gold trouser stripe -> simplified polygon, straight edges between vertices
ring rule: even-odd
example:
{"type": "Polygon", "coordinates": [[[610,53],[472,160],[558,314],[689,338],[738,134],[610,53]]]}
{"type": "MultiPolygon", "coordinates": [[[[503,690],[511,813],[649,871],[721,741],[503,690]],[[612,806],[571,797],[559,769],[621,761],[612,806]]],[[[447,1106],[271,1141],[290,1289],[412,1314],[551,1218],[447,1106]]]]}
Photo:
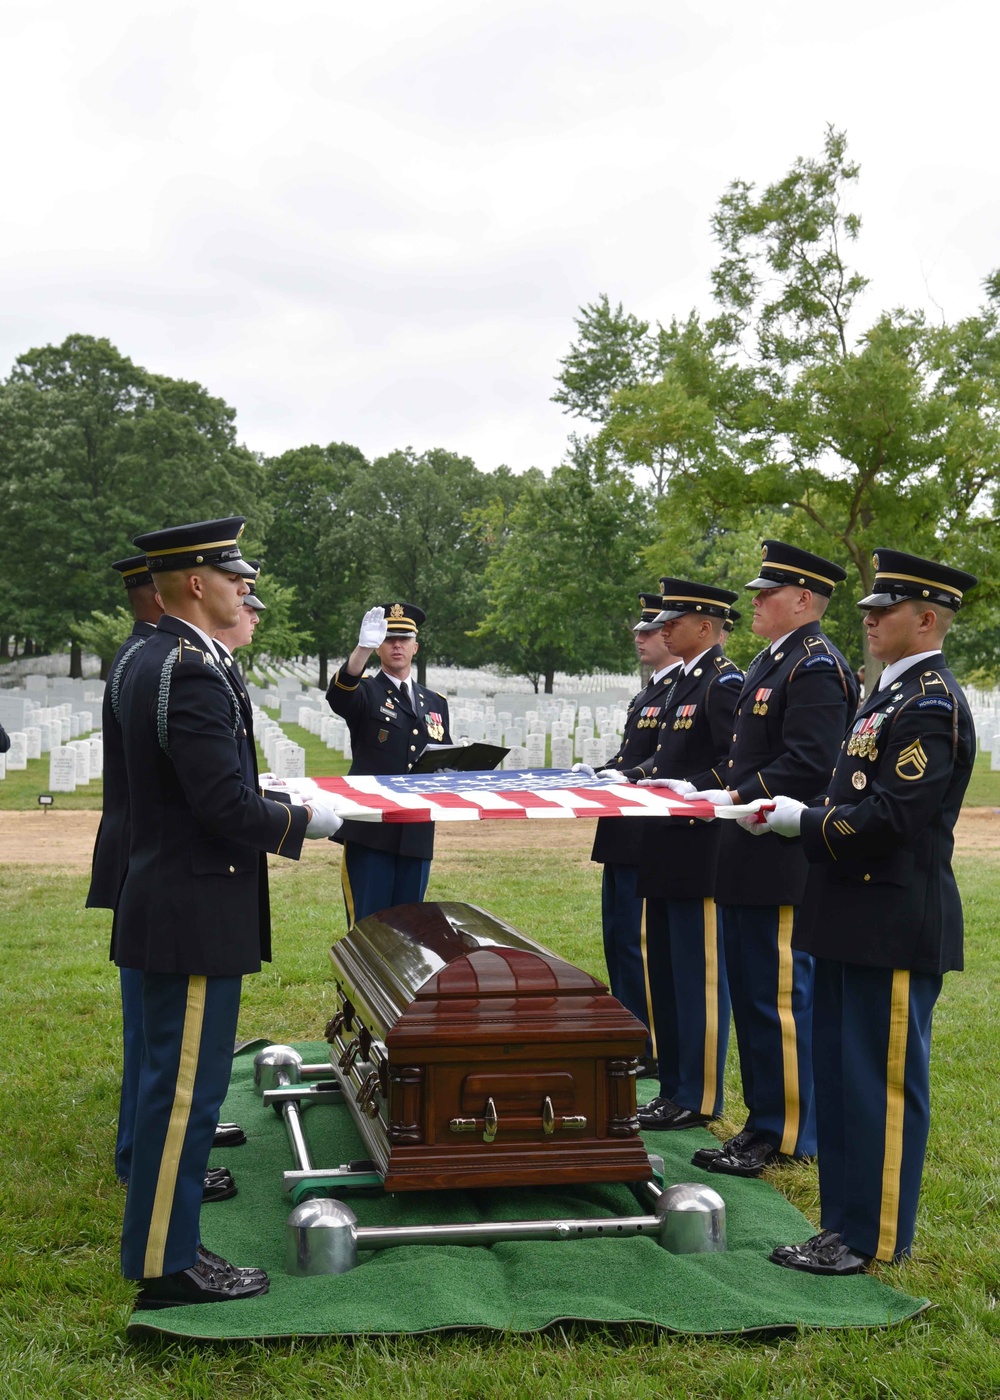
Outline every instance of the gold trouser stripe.
{"type": "Polygon", "coordinates": [[[647,1023],[649,1027],[652,1057],[657,1058],[658,1054],[650,983],[647,946],[646,900],[643,898],[641,905],[640,930],[640,948],[643,966],[644,981],[647,1015],[647,1023]]]}
{"type": "Polygon", "coordinates": [[[791,946],[794,913],[793,906],[780,906],[778,925],[778,973],[777,1008],[781,1030],[785,1117],[783,1134],[779,1149],[784,1154],[794,1154],[799,1129],[800,1107],[797,1034],[792,1007],[793,977],[793,958],[791,946]]]}
{"type": "Polygon", "coordinates": [[[703,902],[703,932],[705,979],[705,1022],[703,1095],[700,1112],[706,1115],[714,1113],[718,1064],[718,1035],[719,1031],[718,994],[719,974],[716,906],[713,898],[705,898],[703,902]]]}
{"type": "Polygon", "coordinates": [[[346,845],[342,850],[341,873],[342,888],[347,913],[348,929],[353,928],[355,921],[355,904],[348,871],[346,845]]]}
{"type": "Polygon", "coordinates": [[[174,1200],[177,1176],[192,1104],[206,1002],[207,980],[206,976],[190,976],[188,980],[187,999],[173,1102],[162,1152],[151,1216],[143,1269],[143,1277],[160,1277],[163,1273],[164,1255],[174,1200]]]}
{"type": "Polygon", "coordinates": [[[904,1082],[909,1020],[910,972],[898,969],[893,971],[886,1073],[887,1094],[879,1237],[875,1257],[890,1262],[894,1255],[897,1236],[904,1119],[904,1082]]]}

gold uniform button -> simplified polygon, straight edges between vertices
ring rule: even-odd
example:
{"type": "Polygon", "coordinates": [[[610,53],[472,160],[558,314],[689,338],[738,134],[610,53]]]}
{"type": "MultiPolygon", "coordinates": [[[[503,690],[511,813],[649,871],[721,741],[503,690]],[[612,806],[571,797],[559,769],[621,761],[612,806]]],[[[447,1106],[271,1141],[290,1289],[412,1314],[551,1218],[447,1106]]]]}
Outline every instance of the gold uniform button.
{"type": "Polygon", "coordinates": [[[732,736],[732,742],[736,743],[737,739],[737,735],[734,733],[732,736]]]}
{"type": "Polygon", "coordinates": [[[824,799],[824,803],[825,807],[830,805],[830,800],[828,796],[824,799]]]}
{"type": "Polygon", "coordinates": [[[419,729],[415,728],[412,731],[413,735],[417,735],[418,734],[418,730],[419,729]]]}
{"type": "Polygon", "coordinates": [[[411,744],[410,749],[411,752],[415,752],[416,746],[411,744]]]}
{"type": "Polygon", "coordinates": [[[661,751],[662,747],[662,744],[658,744],[656,747],[657,752],[661,751]]]}
{"type": "Polygon", "coordinates": [[[869,882],[871,878],[870,874],[866,873],[863,878],[864,878],[864,882],[869,882]]]}
{"type": "Polygon", "coordinates": [[[229,871],[230,875],[235,873],[235,868],[232,864],[229,867],[229,871]]]}
{"type": "Polygon", "coordinates": [[[731,768],[735,765],[733,760],[729,760],[728,763],[728,767],[731,768]]]}

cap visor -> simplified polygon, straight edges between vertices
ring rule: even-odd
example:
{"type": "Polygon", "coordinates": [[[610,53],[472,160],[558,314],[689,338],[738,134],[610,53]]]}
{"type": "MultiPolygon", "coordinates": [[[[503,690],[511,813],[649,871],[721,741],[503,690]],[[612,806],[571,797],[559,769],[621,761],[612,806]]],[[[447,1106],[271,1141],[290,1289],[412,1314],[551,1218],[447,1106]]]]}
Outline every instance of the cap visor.
{"type": "Polygon", "coordinates": [[[773,589],[787,586],[774,580],[759,577],[744,585],[744,589],[751,590],[773,589]]]}
{"type": "Polygon", "coordinates": [[[267,609],[266,606],[256,595],[249,594],[244,597],[243,601],[244,605],[249,607],[259,612],[267,609]]]}
{"type": "Polygon", "coordinates": [[[667,622],[678,619],[684,615],[684,610],[664,610],[653,620],[655,625],[662,625],[667,622]]]}
{"type": "Polygon", "coordinates": [[[904,600],[904,597],[886,593],[873,593],[858,601],[856,605],[860,608],[889,608],[904,600]]]}
{"type": "Polygon", "coordinates": [[[634,633],[649,632],[659,630],[661,625],[659,621],[655,620],[648,622],[642,622],[636,625],[632,629],[634,633]]]}
{"type": "Polygon", "coordinates": [[[208,562],[211,566],[228,573],[238,575],[256,580],[258,576],[258,571],[241,558],[223,561],[212,560],[208,562]]]}

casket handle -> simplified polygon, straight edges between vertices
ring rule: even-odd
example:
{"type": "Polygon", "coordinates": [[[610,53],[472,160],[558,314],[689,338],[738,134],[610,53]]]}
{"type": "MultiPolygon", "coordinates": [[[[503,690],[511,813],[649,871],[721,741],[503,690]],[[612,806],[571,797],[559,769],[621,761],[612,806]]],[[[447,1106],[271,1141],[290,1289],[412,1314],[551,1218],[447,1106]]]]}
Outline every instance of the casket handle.
{"type": "MultiPolygon", "coordinates": [[[[539,1120],[517,1117],[504,1119],[507,1128],[513,1131],[522,1131],[533,1128],[539,1123],[546,1136],[552,1135],[557,1128],[565,1130],[586,1130],[588,1121],[585,1115],[556,1115],[550,1096],[546,1095],[539,1120]]],[[[473,1117],[455,1117],[449,1120],[449,1128],[453,1133],[474,1132],[483,1125],[483,1140],[491,1144],[496,1138],[500,1123],[494,1099],[489,1096],[486,1106],[484,1120],[473,1117]]]]}
{"type": "Polygon", "coordinates": [[[483,1134],[483,1142],[492,1143],[496,1136],[499,1125],[499,1120],[494,1100],[491,1095],[487,1100],[485,1114],[485,1126],[483,1134]]]}

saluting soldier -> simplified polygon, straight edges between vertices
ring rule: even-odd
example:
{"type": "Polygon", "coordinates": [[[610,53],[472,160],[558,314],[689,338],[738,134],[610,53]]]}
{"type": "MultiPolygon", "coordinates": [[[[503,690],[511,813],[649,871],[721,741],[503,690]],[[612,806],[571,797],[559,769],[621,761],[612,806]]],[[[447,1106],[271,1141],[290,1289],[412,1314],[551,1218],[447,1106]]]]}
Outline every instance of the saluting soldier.
{"type": "MultiPolygon", "coordinates": [[[[743,1129],[719,1149],[700,1149],[692,1159],[696,1165],[727,1174],[754,1176],[782,1157],[811,1157],[816,1151],[811,1048],[813,960],[802,950],[792,950],[792,934],[808,867],[798,841],[772,842],[765,850],[734,822],[725,822],[721,833],[715,895],[723,926],[726,965],[748,1118],[743,1129]]],[[[745,586],[754,592],[752,629],[770,643],[750,664],[737,704],[723,784],[699,794],[719,806],[745,803],[783,791],[807,802],[824,795],[838,747],[857,700],[856,682],[849,664],[819,627],[835,586],[847,576],[840,565],[781,541],[765,540],[759,575],[745,586]]]]}
{"type": "MultiPolygon", "coordinates": [[[[410,772],[428,743],[451,744],[448,705],[444,697],[418,684],[411,675],[412,663],[419,649],[418,632],[427,615],[415,604],[396,602],[374,607],[363,616],[358,642],[345,664],[335,673],[326,696],[332,710],[346,720],[351,737],[352,755],[350,774],[404,774],[410,772]],[[376,675],[366,678],[363,673],[374,650],[382,667],[376,675]]],[[[433,854],[434,824],[430,822],[395,824],[371,823],[347,820],[336,838],[343,842],[342,883],[348,929],[369,914],[398,904],[421,902],[425,897],[433,854]]]]}
{"type": "MultiPolygon", "coordinates": [[[[590,860],[603,863],[602,886],[602,915],[603,943],[611,993],[652,1031],[652,1010],[648,995],[647,948],[643,900],[635,891],[639,860],[640,829],[647,824],[645,819],[598,818],[590,860]]],[[[634,770],[653,752],[667,696],[680,663],[670,651],[657,618],[662,608],[662,593],[640,593],[640,620],[633,630],[640,663],[653,669],[648,683],[629,703],[620,749],[598,772],[634,770]]],[[[638,1074],[642,1078],[657,1073],[656,1049],[651,1036],[638,1074]]]]}
{"type": "MultiPolygon", "coordinates": [[[[637,891],[645,899],[650,990],[659,1056],[660,1093],[637,1114],[643,1128],[663,1131],[685,1129],[707,1123],[721,1113],[730,1010],[722,935],[713,898],[721,823],[679,818],[656,818],[642,824],[637,891]]],[[[744,675],[723,653],[720,639],[727,611],[738,595],[713,585],[671,578],[662,580],[664,609],[658,616],[668,647],[681,661],[657,735],[654,752],[631,777],[686,795],[723,781],[734,715],[744,675]]]]}
{"type": "Polygon", "coordinates": [[[303,836],[330,836],[339,824],[330,802],[320,797],[297,809],[264,799],[253,787],[252,738],[219,662],[212,635],[236,622],[251,570],[237,545],[244,518],[232,517],[137,536],[166,612],[122,677],[118,709],[129,794],[130,840],[127,866],[114,917],[115,956],[119,966],[142,973],[143,1048],[122,1242],[122,1272],[142,1284],[136,1307],[153,1308],[247,1298],[268,1290],[263,1270],[237,1268],[204,1249],[198,1223],[207,1162],[231,1070],[242,974],[256,971],[271,952],[265,851],[298,858],[303,836]]]}
{"type": "Polygon", "coordinates": [[[963,915],[951,863],[954,828],[974,764],[977,743],[970,709],[941,652],[942,642],[975,575],[900,551],[879,548],[874,557],[874,592],[860,601],[871,654],[885,665],[878,686],[862,706],[840,749],[828,795],[822,805],[806,805],[780,794],[765,826],[785,837],[800,837],[810,868],[794,947],[815,958],[814,1051],[822,1232],[803,1244],[776,1249],[770,1259],[783,1266],[819,1274],[852,1274],[867,1269],[872,1259],[888,1262],[910,1254],[929,1125],[929,1061],[932,1015],[945,972],[963,968],[963,915]]]}

